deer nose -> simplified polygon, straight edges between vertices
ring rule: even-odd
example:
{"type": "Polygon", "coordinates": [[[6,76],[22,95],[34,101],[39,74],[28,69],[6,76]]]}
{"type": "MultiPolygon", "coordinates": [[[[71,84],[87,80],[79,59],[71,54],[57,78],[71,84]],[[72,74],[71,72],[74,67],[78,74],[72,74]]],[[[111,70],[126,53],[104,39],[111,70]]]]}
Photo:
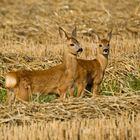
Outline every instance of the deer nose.
{"type": "Polygon", "coordinates": [[[105,51],[106,53],[110,50],[108,49],[104,49],[104,53],[105,51]]]}
{"type": "Polygon", "coordinates": [[[82,52],[84,50],[81,48],[79,48],[77,52],[82,52]]]}

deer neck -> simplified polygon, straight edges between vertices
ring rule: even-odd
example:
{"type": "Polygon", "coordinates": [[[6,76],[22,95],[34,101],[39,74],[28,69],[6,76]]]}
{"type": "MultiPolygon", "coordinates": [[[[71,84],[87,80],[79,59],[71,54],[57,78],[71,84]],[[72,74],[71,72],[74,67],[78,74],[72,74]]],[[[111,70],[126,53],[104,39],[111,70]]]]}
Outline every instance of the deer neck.
{"type": "Polygon", "coordinates": [[[72,54],[68,52],[65,52],[64,55],[63,62],[66,68],[70,69],[74,69],[76,67],[77,63],[77,55],[72,54]]]}
{"type": "Polygon", "coordinates": [[[97,59],[101,65],[103,72],[106,68],[108,63],[108,55],[98,54],[97,57],[97,59]]]}

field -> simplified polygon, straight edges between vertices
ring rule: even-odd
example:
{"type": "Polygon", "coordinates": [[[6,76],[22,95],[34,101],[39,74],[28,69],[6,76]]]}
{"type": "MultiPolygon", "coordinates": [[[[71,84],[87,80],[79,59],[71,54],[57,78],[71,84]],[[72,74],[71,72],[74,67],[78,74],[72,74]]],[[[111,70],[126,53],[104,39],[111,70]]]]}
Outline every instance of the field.
{"type": "Polygon", "coordinates": [[[100,140],[136,140],[140,139],[140,83],[140,0],[99,0],[80,0],[51,0],[53,1],[45,0],[1,0],[0,3],[0,135],[2,140],[23,140],[27,139],[38,140],[100,140]],[[78,57],[85,59],[94,59],[94,54],[91,35],[94,30],[101,36],[105,36],[113,27],[113,36],[111,42],[111,51],[109,57],[109,62],[101,88],[101,96],[94,99],[89,98],[91,93],[85,90],[85,97],[77,98],[70,98],[65,100],[61,100],[54,95],[34,97],[30,103],[16,101],[11,107],[4,105],[6,92],[5,83],[5,74],[9,71],[23,69],[33,70],[40,69],[47,69],[62,62],[63,46],[64,48],[63,40],[59,37],[58,26],[61,26],[69,32],[76,24],[78,31],[78,39],[81,43],[85,51],[78,57]]]}

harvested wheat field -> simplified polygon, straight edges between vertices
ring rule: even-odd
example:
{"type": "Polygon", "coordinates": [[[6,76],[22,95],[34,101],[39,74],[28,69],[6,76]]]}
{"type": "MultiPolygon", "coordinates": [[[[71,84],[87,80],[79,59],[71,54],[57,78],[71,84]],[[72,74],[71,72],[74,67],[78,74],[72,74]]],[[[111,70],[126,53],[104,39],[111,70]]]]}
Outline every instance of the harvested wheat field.
{"type": "Polygon", "coordinates": [[[84,0],[80,1],[76,0],[54,0],[50,1],[46,0],[1,0],[0,3],[0,132],[1,140],[85,140],[136,140],[140,139],[140,65],[140,0],[99,0],[84,0]],[[85,89],[85,95],[79,98],[77,97],[65,99],[60,99],[53,95],[34,97],[30,103],[17,101],[10,106],[5,106],[4,103],[7,90],[5,87],[5,74],[10,71],[25,69],[30,70],[41,70],[50,68],[62,62],[63,49],[64,47],[63,40],[59,37],[58,26],[60,26],[69,31],[76,26],[78,31],[78,39],[84,50],[79,57],[85,59],[95,59],[91,36],[93,32],[97,32],[100,36],[104,36],[113,28],[113,35],[111,41],[111,49],[109,57],[109,61],[101,87],[101,95],[90,99],[91,93],[85,89]]]}

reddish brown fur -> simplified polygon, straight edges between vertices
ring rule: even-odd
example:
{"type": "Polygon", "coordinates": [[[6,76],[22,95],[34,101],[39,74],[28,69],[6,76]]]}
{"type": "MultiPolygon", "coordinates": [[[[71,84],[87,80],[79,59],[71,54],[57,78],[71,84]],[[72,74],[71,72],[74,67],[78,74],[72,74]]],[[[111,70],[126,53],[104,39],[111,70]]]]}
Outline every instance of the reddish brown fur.
{"type": "MultiPolygon", "coordinates": [[[[65,35],[67,39],[67,47],[65,48],[64,57],[64,61],[63,63],[46,70],[27,71],[25,70],[21,71],[11,72],[7,73],[6,78],[6,87],[9,89],[13,89],[16,97],[25,101],[29,101],[31,95],[35,93],[43,94],[47,94],[51,92],[57,93],[60,94],[59,89],[58,91],[59,82],[62,81],[61,78],[66,80],[70,77],[65,77],[63,78],[63,76],[68,76],[64,74],[67,73],[66,70],[67,69],[74,63],[78,52],[81,48],[78,41],[74,38],[76,30],[73,30],[71,38],[70,36],[69,38],[67,34],[61,27],[61,32],[65,33],[65,35]],[[71,46],[72,43],[75,46],[71,46]]],[[[7,95],[7,99],[6,103],[12,102],[11,101],[12,96],[10,92],[7,95]]],[[[61,83],[64,84],[66,83],[61,83]]]]}
{"type": "Polygon", "coordinates": [[[105,70],[108,63],[108,58],[110,46],[110,42],[112,34],[113,33],[109,33],[107,37],[107,39],[100,39],[97,35],[96,37],[95,41],[94,39],[97,49],[97,58],[93,60],[89,60],[77,59],[77,71],[75,79],[75,84],[77,85],[78,91],[78,96],[80,96],[84,91],[87,85],[90,86],[91,91],[93,94],[93,96],[99,94],[100,86],[101,83],[103,79],[105,70]],[[106,50],[107,52],[104,51],[106,50]]]}

